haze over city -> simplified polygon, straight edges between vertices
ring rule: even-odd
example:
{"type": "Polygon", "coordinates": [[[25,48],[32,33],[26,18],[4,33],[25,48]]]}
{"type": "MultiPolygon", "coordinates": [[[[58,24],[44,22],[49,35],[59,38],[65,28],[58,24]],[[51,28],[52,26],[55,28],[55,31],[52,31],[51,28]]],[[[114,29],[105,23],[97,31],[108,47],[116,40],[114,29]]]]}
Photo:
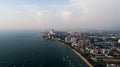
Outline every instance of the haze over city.
{"type": "Polygon", "coordinates": [[[120,67],[120,0],[0,0],[0,67],[120,67]]]}
{"type": "Polygon", "coordinates": [[[119,20],[120,14],[120,0],[0,0],[0,30],[30,30],[47,29],[70,30],[119,30],[120,26],[120,18],[119,20]]]}

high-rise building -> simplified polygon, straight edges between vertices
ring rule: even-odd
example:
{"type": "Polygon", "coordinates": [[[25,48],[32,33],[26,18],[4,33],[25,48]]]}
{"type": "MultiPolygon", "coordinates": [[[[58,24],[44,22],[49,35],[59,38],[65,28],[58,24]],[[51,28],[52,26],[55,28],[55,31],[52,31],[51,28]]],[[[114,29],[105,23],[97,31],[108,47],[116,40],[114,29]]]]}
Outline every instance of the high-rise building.
{"type": "Polygon", "coordinates": [[[95,44],[94,37],[90,37],[90,44],[95,44]]]}
{"type": "Polygon", "coordinates": [[[51,35],[55,35],[55,33],[53,29],[49,32],[50,34],[51,35]]]}
{"type": "Polygon", "coordinates": [[[69,36],[65,37],[65,43],[71,43],[71,38],[72,37],[69,36]]]}
{"type": "Polygon", "coordinates": [[[120,43],[120,39],[118,39],[118,43],[120,43]]]}

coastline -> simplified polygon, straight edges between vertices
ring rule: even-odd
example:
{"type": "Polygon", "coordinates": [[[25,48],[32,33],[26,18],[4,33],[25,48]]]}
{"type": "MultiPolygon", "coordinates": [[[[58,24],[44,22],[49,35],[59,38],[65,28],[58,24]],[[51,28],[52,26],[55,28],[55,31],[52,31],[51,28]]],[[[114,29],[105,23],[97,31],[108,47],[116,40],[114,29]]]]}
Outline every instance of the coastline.
{"type": "Polygon", "coordinates": [[[81,59],[90,67],[94,67],[91,63],[78,52],[74,49],[63,43],[58,41],[55,41],[59,43],[60,43],[65,46],[69,48],[81,59]]]}

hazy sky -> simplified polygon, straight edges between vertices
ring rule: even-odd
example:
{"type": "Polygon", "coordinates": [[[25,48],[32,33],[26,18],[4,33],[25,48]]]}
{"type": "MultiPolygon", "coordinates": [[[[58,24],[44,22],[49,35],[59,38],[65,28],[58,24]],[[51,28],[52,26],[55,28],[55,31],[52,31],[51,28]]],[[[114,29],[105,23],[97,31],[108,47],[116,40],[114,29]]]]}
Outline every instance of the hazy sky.
{"type": "Polygon", "coordinates": [[[19,30],[23,29],[27,30],[36,29],[59,29],[78,30],[85,30],[89,29],[98,30],[119,30],[120,26],[120,0],[0,0],[0,29],[3,30],[8,30],[6,29],[15,30],[19,30]]]}

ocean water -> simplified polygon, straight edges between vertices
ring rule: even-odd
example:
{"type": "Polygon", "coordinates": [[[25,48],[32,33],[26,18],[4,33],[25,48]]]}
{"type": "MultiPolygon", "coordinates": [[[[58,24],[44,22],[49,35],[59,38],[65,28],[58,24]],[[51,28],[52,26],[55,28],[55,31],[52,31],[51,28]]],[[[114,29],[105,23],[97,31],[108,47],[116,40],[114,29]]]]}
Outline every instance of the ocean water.
{"type": "Polygon", "coordinates": [[[41,33],[36,31],[27,32],[23,31],[25,32],[8,32],[0,33],[0,67],[89,67],[80,59],[79,58],[79,57],[71,51],[72,50],[68,48],[61,44],[54,41],[48,40],[47,40],[43,38],[41,33]]]}

